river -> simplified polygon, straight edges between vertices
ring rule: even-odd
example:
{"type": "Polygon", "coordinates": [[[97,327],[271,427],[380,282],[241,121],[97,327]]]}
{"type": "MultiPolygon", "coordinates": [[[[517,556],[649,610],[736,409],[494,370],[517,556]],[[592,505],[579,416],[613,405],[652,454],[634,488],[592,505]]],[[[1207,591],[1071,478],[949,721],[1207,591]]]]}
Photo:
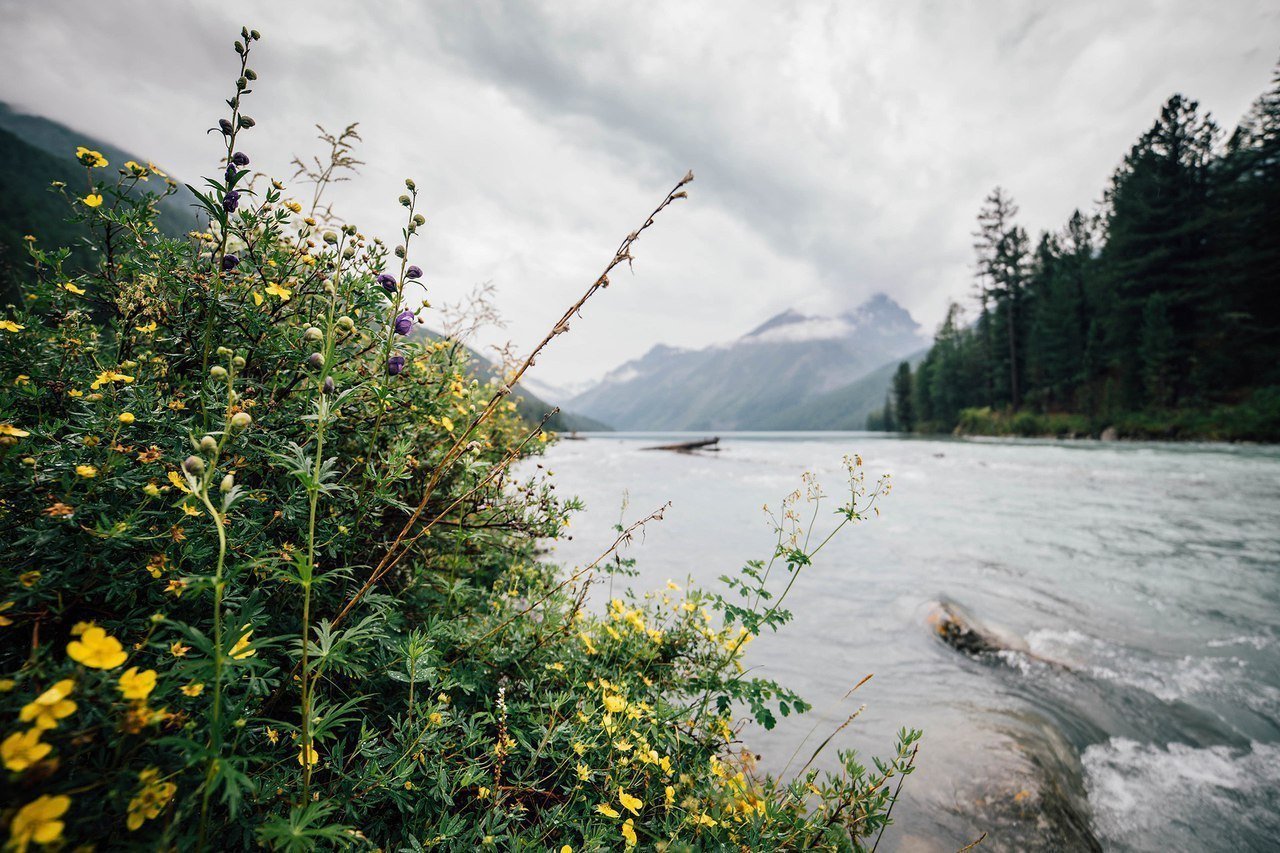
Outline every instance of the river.
{"type": "Polygon", "coordinates": [[[988,833],[979,850],[1275,850],[1280,829],[1280,447],[910,438],[868,433],[723,433],[719,453],[644,452],[646,445],[694,437],[670,434],[596,434],[550,447],[545,460],[562,495],[578,494],[587,506],[552,552],[568,566],[591,561],[611,540],[620,517],[631,522],[670,500],[673,506],[624,554],[637,559],[636,589],[657,589],[670,578],[712,587],[750,558],[769,558],[773,538],[760,509],[800,486],[801,472],[813,471],[833,497],[840,493],[843,454],[861,453],[869,475],[892,472],[894,485],[879,517],[848,528],[807,568],[787,599],[795,621],[748,647],[748,664],[800,693],[815,707],[767,732],[753,724],[742,733],[766,770],[782,771],[794,753],[803,757],[863,703],[867,707],[818,761],[831,768],[836,747],[887,755],[898,727],[924,729],[916,773],[908,779],[881,850],[953,851],[988,833]],[[926,624],[931,605],[950,601],[1031,651],[969,657],[942,643],[926,624]],[[868,673],[874,676],[845,700],[845,693],[868,673]]]}

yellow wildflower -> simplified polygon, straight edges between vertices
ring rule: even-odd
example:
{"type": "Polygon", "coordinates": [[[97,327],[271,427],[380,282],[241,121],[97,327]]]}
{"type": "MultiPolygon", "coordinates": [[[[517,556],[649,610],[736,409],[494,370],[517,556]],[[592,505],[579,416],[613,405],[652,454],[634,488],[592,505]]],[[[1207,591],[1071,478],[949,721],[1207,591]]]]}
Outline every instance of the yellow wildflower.
{"type": "Polygon", "coordinates": [[[154,482],[150,482],[142,487],[145,494],[151,497],[158,497],[160,494],[160,489],[154,482]]]}
{"type": "Polygon", "coordinates": [[[8,436],[17,438],[30,436],[30,432],[16,427],[10,424],[0,424],[0,436],[8,436]]]}
{"type": "Polygon", "coordinates": [[[97,390],[105,385],[115,382],[122,382],[126,384],[130,384],[134,382],[134,377],[112,370],[107,370],[100,373],[91,386],[91,390],[97,390]]]}
{"type": "Polygon", "coordinates": [[[23,722],[34,722],[36,729],[52,729],[57,727],[59,720],[71,715],[77,708],[76,703],[68,698],[74,688],[74,680],[66,679],[53,685],[20,710],[19,719],[23,722]]]}
{"type": "Polygon", "coordinates": [[[137,666],[128,668],[119,678],[118,687],[124,698],[132,700],[144,700],[156,687],[157,673],[153,670],[139,671],[137,666]]]}
{"type": "Polygon", "coordinates": [[[626,708],[627,702],[623,697],[616,695],[604,695],[603,702],[607,710],[613,713],[617,713],[622,711],[626,708]]]}
{"type": "Polygon", "coordinates": [[[185,480],[177,470],[172,470],[167,473],[168,480],[177,488],[184,493],[190,493],[191,490],[185,480]]]}
{"type": "Polygon", "coordinates": [[[68,282],[58,284],[58,287],[76,295],[84,295],[86,291],[73,283],[68,282]]]}
{"type": "Polygon", "coordinates": [[[51,796],[42,795],[19,810],[13,819],[10,828],[11,835],[10,844],[20,852],[24,853],[31,842],[43,845],[51,844],[61,838],[65,824],[60,819],[70,806],[71,799],[64,795],[51,796]]]}
{"type": "Polygon", "coordinates": [[[298,759],[298,763],[305,767],[313,766],[319,762],[319,754],[313,745],[306,745],[300,748],[298,759]]]}
{"type": "Polygon", "coordinates": [[[98,472],[97,468],[91,465],[82,464],[76,466],[75,471],[78,476],[88,479],[97,477],[98,472]]]}
{"type": "Polygon", "coordinates": [[[96,208],[102,205],[103,201],[102,195],[97,193],[93,193],[81,199],[88,208],[96,208]]]}
{"type": "Polygon", "coordinates": [[[270,743],[276,744],[278,740],[278,731],[268,726],[265,730],[265,733],[270,743]]]}
{"type": "Polygon", "coordinates": [[[250,647],[251,641],[252,630],[246,627],[246,631],[237,641],[230,651],[230,656],[237,660],[243,660],[256,654],[256,650],[250,647]]]}
{"type": "Polygon", "coordinates": [[[447,416],[442,416],[440,419],[440,423],[447,431],[452,432],[454,431],[454,424],[452,420],[447,416]]]}
{"type": "Polygon", "coordinates": [[[673,805],[675,798],[675,788],[669,785],[665,787],[664,792],[665,801],[668,806],[673,805]]]}
{"type": "Polygon", "coordinates": [[[588,781],[592,772],[587,765],[580,763],[576,765],[577,775],[580,781],[588,781]]]}
{"type": "Polygon", "coordinates": [[[633,847],[637,844],[637,837],[634,828],[634,819],[628,818],[621,827],[620,831],[628,848],[633,847]]]}
{"type": "Polygon", "coordinates": [[[0,627],[6,627],[13,624],[12,620],[8,617],[3,615],[4,612],[12,608],[16,602],[13,601],[8,601],[0,604],[0,627]]]}
{"type": "Polygon", "coordinates": [[[93,168],[101,168],[109,165],[104,156],[98,151],[90,149],[84,146],[78,146],[75,153],[76,158],[85,166],[93,168]]]}
{"type": "Polygon", "coordinates": [[[589,656],[598,653],[589,635],[584,632],[580,632],[579,637],[583,644],[586,652],[589,656]]]}
{"type": "Polygon", "coordinates": [[[597,812],[607,817],[614,818],[620,817],[620,813],[607,804],[599,804],[595,807],[597,812]]]}
{"type": "Polygon", "coordinates": [[[639,815],[639,810],[643,807],[643,802],[638,798],[628,794],[623,789],[619,789],[619,802],[623,807],[634,815],[639,815]]]}
{"type": "Polygon", "coordinates": [[[33,587],[39,580],[42,575],[41,570],[32,570],[23,573],[18,576],[18,580],[24,587],[29,588],[33,587]]]}
{"type": "Polygon", "coordinates": [[[16,686],[16,681],[12,679],[0,679],[0,693],[4,693],[11,692],[16,686]]]}
{"type": "Polygon", "coordinates": [[[440,725],[443,721],[443,715],[438,712],[432,712],[429,716],[429,722],[433,725],[440,725]]]}
{"type": "Polygon", "coordinates": [[[155,819],[176,793],[177,787],[173,782],[159,782],[159,768],[151,767],[145,769],[139,774],[140,790],[129,802],[126,825],[131,832],[140,828],[146,820],[155,819]]]}
{"type": "Polygon", "coordinates": [[[170,649],[171,655],[175,657],[184,657],[189,652],[191,647],[183,645],[178,641],[176,641],[171,644],[170,649]]]}
{"type": "Polygon", "coordinates": [[[88,667],[100,669],[112,669],[124,663],[127,657],[120,642],[107,634],[102,628],[94,626],[84,631],[79,640],[70,642],[67,646],[67,654],[74,660],[88,667]]]}
{"type": "Polygon", "coordinates": [[[11,320],[4,320],[0,322],[0,331],[11,332],[15,333],[22,330],[26,327],[11,320]]]}
{"type": "Polygon", "coordinates": [[[37,726],[26,731],[12,734],[0,744],[0,755],[6,768],[15,772],[22,772],[45,757],[51,750],[53,746],[39,741],[44,731],[37,726]]]}
{"type": "Polygon", "coordinates": [[[152,321],[144,325],[135,326],[135,330],[140,333],[147,334],[155,332],[158,328],[155,321],[152,321]]]}
{"type": "Polygon", "coordinates": [[[482,786],[477,789],[477,799],[486,799],[491,795],[491,791],[488,787],[482,786]]]}
{"type": "Polygon", "coordinates": [[[292,296],[292,289],[273,282],[267,285],[265,289],[266,293],[278,297],[283,301],[289,301],[292,296]]]}

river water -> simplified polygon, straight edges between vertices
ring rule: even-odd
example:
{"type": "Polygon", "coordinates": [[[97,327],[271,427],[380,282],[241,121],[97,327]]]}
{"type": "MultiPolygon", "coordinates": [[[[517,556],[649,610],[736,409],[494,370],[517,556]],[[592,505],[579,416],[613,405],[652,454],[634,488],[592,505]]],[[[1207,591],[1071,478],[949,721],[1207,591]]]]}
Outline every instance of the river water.
{"type": "Polygon", "coordinates": [[[891,471],[895,485],[878,518],[847,528],[804,572],[787,599],[795,621],[748,646],[748,664],[802,694],[815,708],[767,732],[753,724],[742,735],[769,771],[802,764],[819,742],[864,703],[865,711],[837,737],[817,764],[834,767],[835,747],[887,755],[899,726],[923,728],[923,745],[881,850],[953,851],[988,833],[980,850],[1276,850],[1280,833],[1280,448],[1218,445],[904,438],[870,433],[722,433],[721,452],[690,455],[642,450],[652,444],[695,437],[668,434],[600,434],[552,446],[544,460],[562,494],[577,494],[588,507],[571,522],[572,540],[553,544],[554,558],[569,565],[587,563],[612,541],[620,517],[631,522],[670,500],[673,506],[625,554],[638,560],[636,589],[657,589],[669,578],[710,586],[751,558],[769,558],[773,537],[760,509],[800,486],[801,472],[814,471],[833,497],[841,491],[843,454],[861,453],[869,475],[891,471]],[[937,601],[951,602],[1029,651],[969,657],[941,642],[925,621],[937,601]],[[867,674],[874,677],[846,699],[845,693],[867,674]]]}

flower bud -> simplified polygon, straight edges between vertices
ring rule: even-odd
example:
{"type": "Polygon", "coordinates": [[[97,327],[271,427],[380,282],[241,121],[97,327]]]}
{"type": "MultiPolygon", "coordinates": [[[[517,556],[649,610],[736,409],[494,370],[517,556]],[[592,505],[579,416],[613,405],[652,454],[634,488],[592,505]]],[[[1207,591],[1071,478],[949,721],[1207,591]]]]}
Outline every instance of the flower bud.
{"type": "Polygon", "coordinates": [[[244,72],[244,76],[251,81],[258,79],[256,72],[252,69],[246,68],[244,72]]]}
{"type": "Polygon", "coordinates": [[[394,276],[384,272],[379,274],[376,278],[377,284],[382,287],[384,291],[391,295],[397,294],[397,282],[394,276]]]}
{"type": "Polygon", "coordinates": [[[219,119],[219,128],[222,133],[229,136],[232,133],[233,127],[230,121],[226,119],[219,119]]]}
{"type": "Polygon", "coordinates": [[[326,280],[324,283],[323,289],[326,295],[332,296],[336,295],[336,286],[332,280],[326,280]]]}
{"type": "Polygon", "coordinates": [[[209,372],[211,379],[220,380],[227,378],[227,373],[226,369],[219,365],[212,366],[209,372]]]}
{"type": "Polygon", "coordinates": [[[235,356],[232,361],[233,367],[239,370],[243,369],[246,365],[246,360],[241,356],[235,356]]]}
{"type": "Polygon", "coordinates": [[[406,252],[406,248],[402,245],[397,245],[394,250],[394,253],[396,257],[401,259],[405,258],[406,252]]]}
{"type": "Polygon", "coordinates": [[[338,235],[333,231],[329,230],[324,232],[322,236],[323,241],[328,244],[336,244],[338,241],[338,235]]]}
{"type": "Polygon", "coordinates": [[[255,126],[256,124],[255,120],[250,117],[242,114],[239,118],[239,123],[240,127],[247,129],[255,126]]]}
{"type": "Polygon", "coordinates": [[[398,199],[398,200],[401,205],[407,207],[410,205],[411,201],[410,196],[401,194],[398,199]]]}
{"type": "Polygon", "coordinates": [[[231,163],[239,167],[249,166],[250,160],[248,156],[241,152],[235,152],[231,158],[231,163]]]}
{"type": "Polygon", "coordinates": [[[344,315],[338,318],[337,323],[338,328],[345,333],[349,333],[354,330],[354,322],[351,317],[344,315]]]}
{"type": "Polygon", "coordinates": [[[406,279],[418,279],[422,277],[423,273],[419,267],[415,265],[410,265],[405,272],[406,279]]]}
{"type": "Polygon", "coordinates": [[[323,384],[323,389],[326,394],[332,394],[336,388],[335,383],[332,377],[326,377],[323,384]]]}
{"type": "Polygon", "coordinates": [[[261,38],[260,32],[255,29],[250,31],[250,36],[249,34],[250,39],[255,40],[260,40],[261,38]]]}
{"type": "Polygon", "coordinates": [[[356,251],[354,247],[348,245],[343,249],[342,255],[344,258],[349,260],[355,256],[356,251]]]}
{"type": "MultiPolygon", "coordinates": [[[[228,253],[221,259],[221,267],[223,271],[230,271],[236,268],[239,264],[240,260],[236,254],[232,253],[228,253]]],[[[234,192],[238,201],[238,194],[233,191],[227,195],[228,200],[234,192]]]]}
{"type": "Polygon", "coordinates": [[[322,369],[325,363],[324,356],[318,352],[314,352],[308,357],[307,362],[308,366],[316,370],[322,369]]]}
{"type": "Polygon", "coordinates": [[[200,441],[200,450],[207,454],[212,454],[216,452],[218,448],[218,441],[211,435],[205,435],[200,441]]]}
{"type": "Polygon", "coordinates": [[[200,457],[192,455],[188,457],[183,464],[183,470],[194,477],[198,477],[202,475],[205,469],[205,463],[200,457]]]}
{"type": "Polygon", "coordinates": [[[304,340],[308,342],[317,342],[323,338],[323,331],[317,327],[311,326],[304,333],[304,340]]]}
{"type": "Polygon", "coordinates": [[[405,310],[396,316],[394,323],[394,330],[396,334],[403,335],[408,335],[412,329],[416,318],[412,311],[405,310]]]}
{"type": "Polygon", "coordinates": [[[226,357],[232,355],[232,350],[225,346],[219,346],[216,351],[216,354],[221,357],[226,357]]]}
{"type": "Polygon", "coordinates": [[[387,371],[389,375],[394,376],[403,371],[405,364],[405,358],[400,355],[394,355],[388,358],[387,367],[387,371]]]}
{"type": "Polygon", "coordinates": [[[426,220],[422,214],[415,214],[413,218],[414,225],[420,226],[424,225],[426,220]]]}
{"type": "Polygon", "coordinates": [[[405,178],[405,187],[411,191],[416,191],[416,185],[414,181],[409,178],[405,178]]]}
{"type": "Polygon", "coordinates": [[[231,423],[232,427],[238,430],[242,430],[250,426],[253,420],[251,414],[241,411],[232,416],[231,423]]]}
{"type": "Polygon", "coordinates": [[[230,492],[234,486],[234,474],[229,473],[222,478],[219,488],[221,492],[225,494],[230,492]]]}

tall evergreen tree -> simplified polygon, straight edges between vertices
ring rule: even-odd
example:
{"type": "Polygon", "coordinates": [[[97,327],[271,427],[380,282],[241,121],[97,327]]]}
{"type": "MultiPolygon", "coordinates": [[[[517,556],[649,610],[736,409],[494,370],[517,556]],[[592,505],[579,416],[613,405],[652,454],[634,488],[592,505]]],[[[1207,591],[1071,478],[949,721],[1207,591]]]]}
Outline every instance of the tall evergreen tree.
{"type": "Polygon", "coordinates": [[[893,395],[896,424],[899,431],[906,432],[913,431],[916,421],[914,402],[912,375],[910,364],[904,361],[899,366],[893,381],[893,395]]]}

